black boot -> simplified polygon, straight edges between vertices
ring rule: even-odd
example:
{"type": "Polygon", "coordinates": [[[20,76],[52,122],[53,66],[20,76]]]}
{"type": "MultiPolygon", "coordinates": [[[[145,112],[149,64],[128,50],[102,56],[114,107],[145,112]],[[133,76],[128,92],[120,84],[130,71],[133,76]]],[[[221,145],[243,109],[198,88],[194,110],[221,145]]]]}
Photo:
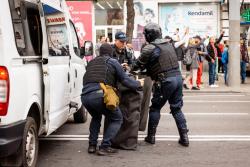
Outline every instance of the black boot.
{"type": "Polygon", "coordinates": [[[96,145],[92,145],[90,144],[88,148],[88,153],[95,153],[96,151],[96,145]]]}
{"type": "Polygon", "coordinates": [[[178,129],[180,137],[179,141],[179,145],[180,144],[183,146],[188,147],[189,145],[189,140],[187,132],[188,132],[188,129],[178,129]]]}
{"type": "Polygon", "coordinates": [[[156,126],[152,126],[148,125],[148,133],[144,140],[146,140],[144,141],[151,144],[155,144],[155,138],[156,130],[156,126]]]}

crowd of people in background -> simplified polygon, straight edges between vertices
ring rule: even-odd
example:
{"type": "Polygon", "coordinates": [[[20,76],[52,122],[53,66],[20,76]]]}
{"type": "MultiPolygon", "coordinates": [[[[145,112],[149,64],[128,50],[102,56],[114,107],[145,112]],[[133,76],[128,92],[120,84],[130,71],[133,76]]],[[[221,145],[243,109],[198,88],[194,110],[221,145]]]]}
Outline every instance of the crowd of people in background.
{"type": "MultiPolygon", "coordinates": [[[[202,38],[198,35],[191,37],[189,35],[189,28],[187,28],[182,36],[180,35],[178,27],[173,36],[165,36],[165,39],[169,40],[173,45],[175,47],[180,66],[180,69],[183,73],[183,86],[185,89],[200,90],[203,86],[202,78],[203,68],[204,61],[207,61],[208,65],[208,70],[209,76],[208,83],[209,87],[213,88],[220,87],[215,83],[219,80],[218,73],[224,73],[224,83],[228,86],[228,61],[229,53],[228,49],[229,47],[228,40],[222,41],[224,35],[224,31],[220,35],[218,39],[213,36],[209,37],[209,36],[202,38]],[[186,67],[186,70],[183,70],[182,67],[186,67]]],[[[240,65],[241,83],[244,84],[246,80],[246,64],[249,63],[249,59],[247,47],[245,40],[241,38],[240,43],[240,65]]]]}
{"type": "MultiPolygon", "coordinates": [[[[179,66],[183,76],[183,87],[186,89],[199,90],[204,87],[202,79],[203,69],[203,65],[206,60],[208,64],[208,83],[209,87],[213,88],[220,87],[216,83],[219,78],[219,73],[224,73],[224,83],[228,86],[228,67],[229,47],[228,40],[223,40],[224,31],[220,34],[219,38],[211,37],[207,36],[203,38],[198,35],[191,37],[189,34],[189,28],[186,28],[182,36],[178,27],[175,33],[171,36],[165,36],[164,38],[173,44],[178,58],[179,66]]],[[[246,80],[246,64],[249,63],[249,59],[247,47],[245,40],[241,38],[240,43],[240,65],[241,83],[244,84],[246,80]]],[[[98,57],[99,49],[102,44],[107,42],[111,44],[108,38],[104,36],[100,36],[95,48],[96,57],[97,55],[98,57]]],[[[132,43],[126,43],[125,50],[129,52],[132,58],[135,59],[132,43]]]]}

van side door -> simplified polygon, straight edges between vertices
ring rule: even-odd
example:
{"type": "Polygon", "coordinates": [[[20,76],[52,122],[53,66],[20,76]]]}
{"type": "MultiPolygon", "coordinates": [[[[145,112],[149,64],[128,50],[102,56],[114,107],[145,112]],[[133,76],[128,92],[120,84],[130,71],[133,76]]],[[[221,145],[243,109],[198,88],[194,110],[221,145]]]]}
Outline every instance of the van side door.
{"type": "Polygon", "coordinates": [[[80,97],[82,90],[83,84],[82,86],[83,76],[85,72],[86,61],[83,58],[83,56],[81,56],[80,49],[80,45],[76,30],[74,25],[72,21],[69,21],[70,25],[71,41],[70,49],[71,55],[71,68],[72,84],[71,101],[77,103],[79,109],[81,106],[81,101],[80,97]]]}
{"type": "Polygon", "coordinates": [[[66,25],[64,13],[57,8],[50,6],[46,4],[42,4],[42,7],[44,15],[44,20],[46,28],[46,32],[42,32],[47,36],[47,44],[48,54],[43,54],[43,69],[44,91],[44,108],[47,116],[46,120],[47,122],[46,127],[47,131],[47,135],[51,133],[62,125],[68,119],[70,98],[70,84],[71,80],[70,73],[70,63],[69,40],[69,32],[66,25]]]}

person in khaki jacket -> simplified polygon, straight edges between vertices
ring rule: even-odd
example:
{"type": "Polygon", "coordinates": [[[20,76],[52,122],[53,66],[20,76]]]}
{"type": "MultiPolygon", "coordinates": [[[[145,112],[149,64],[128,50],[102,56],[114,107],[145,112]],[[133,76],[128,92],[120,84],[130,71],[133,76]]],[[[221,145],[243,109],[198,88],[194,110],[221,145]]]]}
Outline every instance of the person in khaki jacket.
{"type": "Polygon", "coordinates": [[[110,57],[112,53],[112,47],[107,43],[103,43],[100,48],[100,56],[90,61],[86,69],[86,72],[83,78],[83,88],[81,98],[83,104],[88,111],[92,117],[89,129],[90,132],[89,137],[89,144],[88,153],[97,153],[99,155],[106,155],[114,153],[117,153],[117,150],[111,148],[111,139],[115,137],[117,133],[121,126],[123,120],[121,111],[117,102],[109,101],[115,98],[108,98],[110,92],[112,96],[118,96],[114,94],[117,87],[117,82],[119,82],[125,86],[133,90],[138,90],[142,89],[140,82],[130,78],[125,73],[122,67],[117,60],[110,57]],[[98,135],[100,131],[102,115],[109,119],[109,124],[103,135],[103,139],[100,146],[98,151],[96,151],[98,140],[98,135]]]}

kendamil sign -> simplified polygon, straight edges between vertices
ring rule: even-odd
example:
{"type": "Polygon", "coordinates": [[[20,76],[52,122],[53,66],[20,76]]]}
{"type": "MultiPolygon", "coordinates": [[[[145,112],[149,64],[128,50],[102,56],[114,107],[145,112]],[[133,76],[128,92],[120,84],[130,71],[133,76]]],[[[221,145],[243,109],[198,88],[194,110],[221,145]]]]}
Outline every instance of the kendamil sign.
{"type": "Polygon", "coordinates": [[[175,32],[177,28],[179,28],[181,33],[185,32],[186,27],[189,27],[190,31],[190,36],[200,35],[200,36],[204,37],[208,35],[209,36],[216,36],[218,35],[219,23],[219,5],[215,3],[201,3],[197,4],[191,3],[181,3],[183,4],[175,3],[167,3],[165,4],[160,4],[159,9],[159,23],[162,28],[163,36],[169,35],[172,36],[175,32]]]}
{"type": "Polygon", "coordinates": [[[213,11],[198,11],[200,12],[194,11],[188,11],[188,15],[191,16],[196,16],[194,15],[201,16],[212,16],[213,15],[213,11]]]}

